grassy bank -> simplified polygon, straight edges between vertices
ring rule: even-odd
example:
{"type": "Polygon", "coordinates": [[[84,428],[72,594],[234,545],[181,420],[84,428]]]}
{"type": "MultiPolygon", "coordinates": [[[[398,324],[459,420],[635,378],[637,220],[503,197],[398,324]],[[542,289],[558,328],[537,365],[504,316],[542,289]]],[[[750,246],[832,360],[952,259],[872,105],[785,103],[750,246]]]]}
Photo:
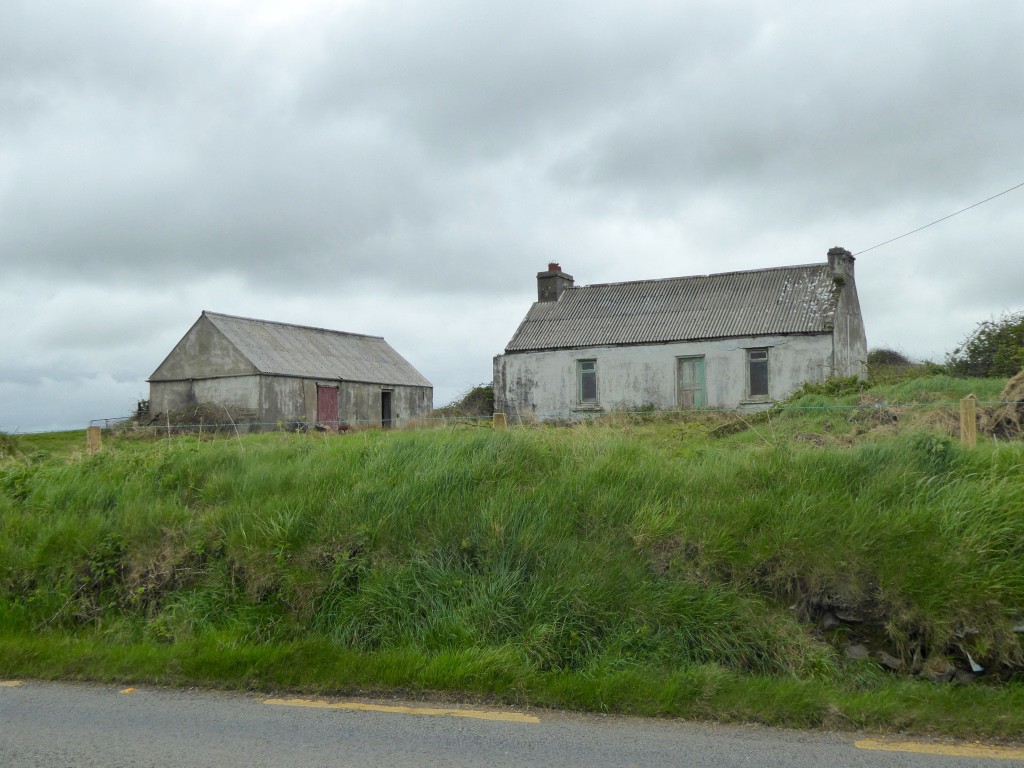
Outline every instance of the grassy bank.
{"type": "Polygon", "coordinates": [[[338,692],[392,688],[461,691],[515,701],[603,710],[851,727],[900,727],[972,735],[1014,736],[1022,732],[1024,648],[1015,627],[1024,621],[1024,444],[988,442],[969,452],[948,438],[943,415],[924,409],[892,418],[873,393],[872,407],[798,408],[766,417],[627,417],[575,428],[495,431],[484,428],[323,436],[274,434],[219,441],[110,442],[99,455],[7,460],[0,469],[0,675],[76,677],[338,692]],[[972,684],[932,684],[912,675],[969,666],[968,656],[986,671],[972,684]],[[848,659],[851,644],[871,651],[867,659],[848,659]],[[877,662],[883,653],[901,668],[892,673],[877,662]]]}

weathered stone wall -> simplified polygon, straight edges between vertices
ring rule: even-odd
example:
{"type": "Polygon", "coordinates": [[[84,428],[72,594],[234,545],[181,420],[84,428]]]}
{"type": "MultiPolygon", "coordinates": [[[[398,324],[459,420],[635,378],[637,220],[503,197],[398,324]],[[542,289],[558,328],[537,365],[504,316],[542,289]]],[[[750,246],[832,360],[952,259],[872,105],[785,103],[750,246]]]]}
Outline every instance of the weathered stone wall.
{"type": "Polygon", "coordinates": [[[867,342],[854,275],[854,258],[846,249],[834,248],[829,251],[829,263],[833,270],[839,296],[833,323],[834,349],[834,365],[833,375],[839,377],[857,376],[863,379],[867,378],[867,342]]]}
{"type": "Polygon", "coordinates": [[[340,420],[355,426],[381,426],[382,416],[382,391],[391,391],[391,408],[392,424],[396,426],[409,421],[429,418],[433,407],[431,387],[395,386],[354,382],[344,382],[341,387],[339,402],[340,420]]]}
{"type": "Polygon", "coordinates": [[[221,405],[240,411],[249,411],[258,417],[260,406],[260,376],[238,376],[213,379],[174,381],[167,382],[153,381],[150,385],[150,414],[154,415],[162,413],[182,413],[201,403],[209,403],[221,405]]]}
{"type": "MultiPolygon", "coordinates": [[[[260,376],[259,420],[265,429],[273,429],[280,423],[285,425],[306,420],[306,405],[305,380],[299,378],[264,375],[260,376]]],[[[313,402],[315,419],[315,390],[314,388],[313,402]]]]}
{"type": "Polygon", "coordinates": [[[150,382],[150,413],[183,413],[200,403],[227,406],[234,413],[252,413],[251,420],[265,430],[302,422],[313,426],[317,420],[317,384],[339,387],[339,421],[354,426],[380,426],[382,418],[382,390],[392,392],[392,423],[396,426],[413,420],[429,418],[432,410],[432,387],[395,386],[262,375],[217,378],[191,381],[150,382]]]}

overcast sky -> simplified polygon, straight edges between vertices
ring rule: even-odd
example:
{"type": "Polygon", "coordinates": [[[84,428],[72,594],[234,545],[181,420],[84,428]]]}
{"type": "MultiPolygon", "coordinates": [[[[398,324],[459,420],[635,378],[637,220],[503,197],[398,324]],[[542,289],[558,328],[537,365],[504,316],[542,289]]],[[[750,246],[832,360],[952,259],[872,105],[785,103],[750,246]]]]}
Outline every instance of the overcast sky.
{"type": "MultiPolygon", "coordinates": [[[[204,310],[381,335],[433,382],[437,406],[491,377],[491,357],[501,352],[536,295],[535,274],[554,260],[583,284],[821,262],[832,245],[859,252],[1024,181],[1024,4],[1017,0],[805,2],[801,0],[586,2],[201,0],[69,1],[5,0],[0,27],[0,431],[83,428],[91,419],[125,415],[148,393],[146,379],[204,310]]],[[[916,358],[942,359],[979,321],[1024,307],[1023,187],[924,231],[859,256],[855,268],[870,347],[895,347],[916,358]]]]}

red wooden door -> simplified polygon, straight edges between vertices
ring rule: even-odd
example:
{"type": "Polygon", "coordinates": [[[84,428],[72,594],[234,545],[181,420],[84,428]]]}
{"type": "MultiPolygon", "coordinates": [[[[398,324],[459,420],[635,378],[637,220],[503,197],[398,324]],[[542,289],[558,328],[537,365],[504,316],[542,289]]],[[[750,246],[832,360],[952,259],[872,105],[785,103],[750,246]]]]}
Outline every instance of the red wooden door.
{"type": "Polygon", "coordinates": [[[336,387],[317,385],[317,423],[337,427],[339,421],[338,398],[338,388],[336,387]]]}

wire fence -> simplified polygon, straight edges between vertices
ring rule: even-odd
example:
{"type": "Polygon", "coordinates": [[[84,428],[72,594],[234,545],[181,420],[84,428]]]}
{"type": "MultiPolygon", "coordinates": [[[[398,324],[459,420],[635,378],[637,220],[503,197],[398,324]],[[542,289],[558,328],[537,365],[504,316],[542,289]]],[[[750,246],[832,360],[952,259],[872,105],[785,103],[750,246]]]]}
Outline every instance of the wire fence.
{"type": "Polygon", "coordinates": [[[99,427],[104,430],[108,430],[129,425],[133,422],[133,417],[129,416],[116,417],[96,419],[90,420],[89,427],[99,427]]]}
{"type": "Polygon", "coordinates": [[[337,423],[331,422],[276,421],[270,422],[252,420],[183,422],[179,421],[138,421],[131,417],[120,419],[98,419],[90,421],[90,426],[97,426],[106,431],[169,431],[173,432],[222,431],[239,431],[336,432],[361,431],[369,429],[398,430],[435,425],[474,425],[491,424],[492,416],[457,417],[447,416],[443,417],[425,417],[412,419],[394,420],[388,425],[377,419],[352,419],[337,423]]]}
{"type": "MultiPolygon", "coordinates": [[[[407,430],[421,428],[471,426],[487,426],[492,424],[492,415],[437,415],[394,421],[387,425],[379,419],[349,419],[337,422],[320,423],[297,420],[268,422],[247,419],[223,421],[141,421],[134,417],[94,419],[89,424],[108,432],[135,431],[174,433],[256,432],[273,431],[341,433],[379,429],[407,430]]],[[[617,417],[671,419],[699,418],[706,415],[730,415],[746,417],[761,413],[772,415],[833,412],[847,414],[858,413],[957,410],[961,405],[958,401],[892,402],[883,401],[854,404],[837,404],[806,405],[777,403],[752,404],[738,407],[712,407],[677,409],[644,408],[578,412],[571,412],[561,417],[545,420],[513,412],[506,415],[508,426],[536,425],[546,423],[584,422],[617,417]]],[[[985,400],[976,402],[979,408],[995,409],[1024,406],[1024,401],[985,400]]]]}

